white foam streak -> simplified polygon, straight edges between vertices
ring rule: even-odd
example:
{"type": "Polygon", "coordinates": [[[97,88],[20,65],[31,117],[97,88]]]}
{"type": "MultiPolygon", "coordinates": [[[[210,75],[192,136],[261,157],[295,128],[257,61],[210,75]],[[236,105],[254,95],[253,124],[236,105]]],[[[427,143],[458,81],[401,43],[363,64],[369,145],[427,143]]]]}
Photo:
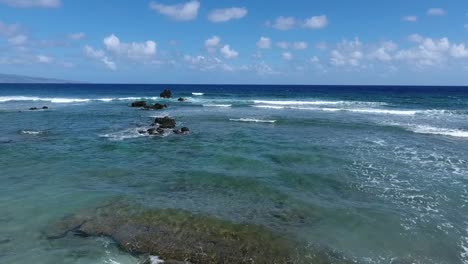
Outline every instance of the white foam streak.
{"type": "Polygon", "coordinates": [[[274,123],[277,121],[275,120],[265,120],[259,119],[245,118],[242,118],[238,119],[230,119],[230,121],[241,122],[247,122],[264,123],[274,123]]]}
{"type": "Polygon", "coordinates": [[[204,107],[225,107],[225,108],[233,106],[230,104],[203,104],[204,107]]]}
{"type": "Polygon", "coordinates": [[[21,133],[27,135],[38,135],[43,133],[43,131],[38,131],[22,130],[21,133]]]}
{"type": "Polygon", "coordinates": [[[107,138],[112,141],[122,141],[126,139],[131,139],[145,136],[145,134],[141,134],[137,131],[142,130],[147,130],[147,128],[130,128],[132,129],[128,129],[121,131],[110,133],[105,134],[101,134],[98,136],[105,138],[107,138]]]}
{"type": "Polygon", "coordinates": [[[355,108],[357,109],[349,108],[333,108],[311,107],[285,106],[278,105],[253,105],[257,108],[276,109],[284,109],[307,110],[315,111],[336,112],[350,112],[368,114],[378,114],[393,115],[397,115],[412,116],[420,113],[420,111],[412,110],[393,110],[389,109],[367,108],[355,108]]]}
{"type": "Polygon", "coordinates": [[[276,105],[334,105],[341,104],[344,102],[342,101],[278,101],[258,100],[254,100],[253,102],[256,104],[276,105]]]}
{"type": "Polygon", "coordinates": [[[440,128],[428,126],[419,125],[419,126],[410,127],[409,129],[414,132],[417,133],[426,134],[441,135],[455,137],[464,138],[468,138],[468,131],[464,130],[456,129],[440,128]]]}
{"type": "Polygon", "coordinates": [[[205,94],[203,93],[193,92],[192,95],[197,96],[202,96],[205,94]]]}

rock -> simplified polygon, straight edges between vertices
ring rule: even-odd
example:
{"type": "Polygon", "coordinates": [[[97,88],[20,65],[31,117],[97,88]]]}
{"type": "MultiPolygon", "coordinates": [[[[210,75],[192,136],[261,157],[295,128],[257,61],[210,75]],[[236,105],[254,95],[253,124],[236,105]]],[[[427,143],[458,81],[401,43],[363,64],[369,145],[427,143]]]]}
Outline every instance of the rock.
{"type": "Polygon", "coordinates": [[[171,129],[175,128],[176,124],[176,120],[166,116],[167,117],[160,118],[156,118],[155,121],[156,124],[159,124],[159,128],[167,129],[171,129]]]}
{"type": "Polygon", "coordinates": [[[43,110],[47,110],[50,109],[46,106],[43,106],[42,108],[43,110]]]}
{"type": "Polygon", "coordinates": [[[188,134],[190,130],[188,129],[190,128],[184,127],[180,128],[182,129],[177,129],[173,131],[175,134],[188,134]]]}
{"type": "Polygon", "coordinates": [[[185,98],[178,98],[179,103],[180,102],[184,102],[188,100],[185,98]]]}
{"type": "Polygon", "coordinates": [[[161,98],[172,98],[172,94],[171,90],[167,89],[165,89],[160,95],[161,98]]]}
{"type": "Polygon", "coordinates": [[[150,110],[161,110],[168,107],[166,104],[163,104],[157,103],[151,106],[145,106],[145,109],[150,110]]]}
{"type": "Polygon", "coordinates": [[[145,101],[136,101],[132,103],[131,106],[132,107],[145,107],[147,106],[147,102],[145,101]]]}
{"type": "Polygon", "coordinates": [[[34,111],[39,109],[36,107],[32,107],[28,109],[31,111],[34,111]]]}
{"type": "Polygon", "coordinates": [[[151,135],[153,135],[157,134],[156,128],[151,128],[147,130],[147,133],[151,135]]]}
{"type": "Polygon", "coordinates": [[[143,130],[139,130],[138,133],[140,134],[144,134],[149,133],[147,131],[143,130]]]}
{"type": "MultiPolygon", "coordinates": [[[[230,263],[255,263],[259,264],[282,263],[341,263],[316,259],[314,255],[305,260],[306,254],[298,249],[299,244],[289,238],[275,234],[270,230],[260,226],[249,224],[237,224],[214,217],[198,215],[180,209],[152,209],[142,208],[133,204],[114,203],[84,212],[80,212],[57,223],[52,223],[53,232],[46,231],[46,236],[50,239],[64,237],[56,234],[72,235],[76,233],[83,237],[90,236],[95,237],[106,236],[112,239],[125,251],[133,255],[157,256],[168,263],[179,264],[186,263],[201,264],[230,263]],[[56,230],[59,225],[62,230],[56,230]]],[[[145,257],[141,263],[147,263],[148,257],[145,257]]]]}

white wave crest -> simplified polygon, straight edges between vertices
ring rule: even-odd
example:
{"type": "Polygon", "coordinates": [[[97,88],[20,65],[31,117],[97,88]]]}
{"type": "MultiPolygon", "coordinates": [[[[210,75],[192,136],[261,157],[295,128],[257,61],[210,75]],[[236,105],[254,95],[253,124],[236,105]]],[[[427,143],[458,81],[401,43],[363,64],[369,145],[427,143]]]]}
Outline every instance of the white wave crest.
{"type": "Polygon", "coordinates": [[[229,107],[232,107],[232,104],[203,104],[204,107],[227,107],[225,108],[229,107]]]}
{"type": "Polygon", "coordinates": [[[464,138],[468,138],[468,131],[466,130],[455,129],[443,128],[432,127],[432,126],[419,125],[419,126],[410,127],[409,129],[414,132],[417,133],[426,134],[441,135],[455,137],[464,138]]]}
{"type": "Polygon", "coordinates": [[[203,96],[204,94],[205,93],[193,92],[192,95],[195,96],[203,96]]]}
{"type": "Polygon", "coordinates": [[[122,140],[137,138],[146,136],[146,134],[142,134],[138,132],[141,130],[147,131],[147,128],[131,128],[122,131],[112,132],[114,133],[100,134],[99,137],[101,137],[106,138],[112,141],[124,141],[122,140]]]}
{"type": "Polygon", "coordinates": [[[276,120],[265,120],[259,119],[245,118],[241,118],[239,119],[230,119],[230,121],[241,122],[247,122],[264,123],[276,123],[276,120]]]}
{"type": "Polygon", "coordinates": [[[44,133],[44,131],[37,131],[27,130],[23,130],[22,129],[21,134],[30,135],[39,135],[44,133]]]}
{"type": "Polygon", "coordinates": [[[376,114],[395,115],[412,116],[422,112],[421,111],[413,110],[400,110],[372,108],[333,108],[311,107],[285,106],[276,105],[253,105],[257,108],[276,109],[284,109],[307,110],[315,111],[336,112],[350,112],[368,114],[376,114]]]}
{"type": "Polygon", "coordinates": [[[321,100],[315,101],[279,101],[259,100],[254,100],[253,102],[256,104],[276,105],[334,105],[342,103],[341,101],[319,101],[321,100]]]}

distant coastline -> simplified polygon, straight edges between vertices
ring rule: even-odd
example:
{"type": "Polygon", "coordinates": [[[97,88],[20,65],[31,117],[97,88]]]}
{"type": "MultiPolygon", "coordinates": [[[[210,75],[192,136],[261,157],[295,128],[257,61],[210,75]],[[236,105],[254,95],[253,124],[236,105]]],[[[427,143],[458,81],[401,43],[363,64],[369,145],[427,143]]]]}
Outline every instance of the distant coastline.
{"type": "Polygon", "coordinates": [[[11,84],[16,83],[20,84],[25,83],[30,83],[28,84],[37,83],[39,84],[44,83],[60,84],[73,83],[83,83],[81,82],[74,81],[48,78],[38,77],[9,74],[1,74],[0,72],[0,83],[7,84],[11,84]]]}

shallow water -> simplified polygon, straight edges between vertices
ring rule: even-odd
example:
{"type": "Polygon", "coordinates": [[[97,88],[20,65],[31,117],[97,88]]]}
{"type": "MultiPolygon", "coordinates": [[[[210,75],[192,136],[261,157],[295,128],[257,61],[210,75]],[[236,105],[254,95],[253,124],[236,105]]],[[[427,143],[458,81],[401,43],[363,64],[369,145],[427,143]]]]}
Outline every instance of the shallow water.
{"type": "Polygon", "coordinates": [[[119,250],[112,241],[102,238],[69,238],[51,241],[44,238],[43,231],[48,224],[82,208],[92,207],[104,200],[119,197],[131,199],[149,208],[177,208],[241,223],[254,223],[313,245],[330,248],[360,263],[390,263],[400,261],[419,263],[468,263],[468,88],[400,87],[219,86],[57,85],[0,85],[0,263],[137,263],[137,259],[119,250]],[[138,130],[149,127],[155,117],[167,115],[176,118],[179,126],[188,126],[192,132],[188,135],[169,135],[165,137],[150,137],[138,134],[138,130]],[[169,104],[169,108],[161,111],[147,111],[127,107],[131,102],[140,98],[169,104]],[[176,98],[168,100],[156,98],[167,87],[172,89],[176,98]],[[40,107],[48,105],[50,110],[28,111],[29,107],[40,107]],[[177,97],[187,97],[189,102],[177,102],[177,97]]]}

